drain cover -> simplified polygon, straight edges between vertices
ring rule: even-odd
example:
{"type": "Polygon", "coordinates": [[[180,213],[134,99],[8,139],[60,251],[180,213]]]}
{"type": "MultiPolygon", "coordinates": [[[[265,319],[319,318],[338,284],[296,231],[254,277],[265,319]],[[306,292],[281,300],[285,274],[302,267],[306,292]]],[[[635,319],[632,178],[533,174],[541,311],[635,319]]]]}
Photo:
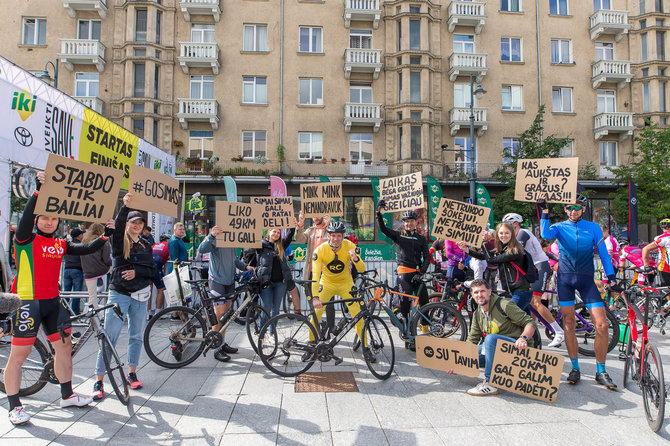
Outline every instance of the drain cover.
{"type": "Polygon", "coordinates": [[[316,372],[312,373],[306,373],[296,377],[295,386],[295,392],[358,392],[358,388],[352,372],[316,372]]]}

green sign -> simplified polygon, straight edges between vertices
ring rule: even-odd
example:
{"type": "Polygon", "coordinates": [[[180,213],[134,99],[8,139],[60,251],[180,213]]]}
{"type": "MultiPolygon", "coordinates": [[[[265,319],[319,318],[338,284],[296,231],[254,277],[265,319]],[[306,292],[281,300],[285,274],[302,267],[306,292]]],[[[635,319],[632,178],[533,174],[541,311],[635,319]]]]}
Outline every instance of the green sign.
{"type": "Polygon", "coordinates": [[[360,244],[361,257],[365,263],[365,261],[393,260],[392,251],[392,246],[388,244],[360,244]]]}
{"type": "Polygon", "coordinates": [[[205,197],[201,197],[203,198],[193,198],[187,202],[187,209],[185,209],[189,212],[195,213],[200,212],[205,208],[205,201],[206,203],[205,197]]]}

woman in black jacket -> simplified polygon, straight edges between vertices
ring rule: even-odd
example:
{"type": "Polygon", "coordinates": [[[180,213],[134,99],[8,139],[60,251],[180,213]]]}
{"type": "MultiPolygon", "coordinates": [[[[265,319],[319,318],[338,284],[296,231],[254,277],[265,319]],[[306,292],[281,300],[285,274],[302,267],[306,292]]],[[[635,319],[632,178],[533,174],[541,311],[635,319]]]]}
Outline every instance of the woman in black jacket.
{"type": "MultiPolygon", "coordinates": [[[[145,225],[145,219],[140,211],[130,211],[127,205],[133,193],[127,193],[123,199],[124,203],[116,217],[114,232],[111,237],[112,256],[113,261],[108,303],[116,303],[128,320],[128,351],[127,358],[129,370],[128,379],[132,389],[141,389],[142,385],[136,374],[143,342],[143,335],[147,311],[147,302],[151,295],[150,285],[154,274],[154,264],[151,244],[141,235],[145,225]]],[[[118,318],[112,309],[108,309],[105,318],[105,329],[111,342],[115,346],[124,323],[122,319],[118,318]]],[[[102,380],[106,371],[101,351],[99,351],[96,368],[97,381],[94,385],[93,400],[100,400],[104,396],[102,380]]]]}
{"type": "MultiPolygon", "coordinates": [[[[97,308],[98,301],[97,297],[98,289],[98,281],[102,281],[103,289],[106,284],[107,274],[112,266],[111,247],[107,241],[100,250],[92,254],[81,256],[81,262],[85,283],[89,296],[88,303],[97,308]]],[[[88,243],[102,234],[104,230],[104,226],[99,223],[93,223],[87,230],[82,239],[82,243],[88,243]]]]}
{"type": "Polygon", "coordinates": [[[261,301],[264,308],[269,312],[271,317],[279,314],[280,307],[282,300],[286,294],[287,284],[291,278],[290,269],[285,251],[291,243],[296,228],[289,229],[286,235],[282,240],[280,228],[273,228],[268,230],[266,236],[262,242],[262,248],[257,250],[257,268],[256,272],[264,287],[261,293],[261,301]]]}

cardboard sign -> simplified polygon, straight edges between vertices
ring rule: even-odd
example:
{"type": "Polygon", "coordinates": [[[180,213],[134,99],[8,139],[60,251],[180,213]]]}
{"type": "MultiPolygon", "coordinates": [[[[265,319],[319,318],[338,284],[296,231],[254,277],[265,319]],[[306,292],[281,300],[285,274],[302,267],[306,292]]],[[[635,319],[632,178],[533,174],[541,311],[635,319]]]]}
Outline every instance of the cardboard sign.
{"type": "Polygon", "coordinates": [[[442,198],[439,205],[431,235],[439,239],[444,239],[454,241],[465,241],[468,245],[478,247],[481,245],[483,238],[483,233],[489,220],[490,208],[473,204],[442,198]]]}
{"type": "Polygon", "coordinates": [[[414,210],[418,208],[424,207],[422,176],[421,171],[405,175],[391,178],[380,179],[380,195],[379,199],[385,200],[387,205],[384,213],[393,212],[399,212],[407,210],[414,210]]]}
{"type": "Polygon", "coordinates": [[[305,218],[322,217],[325,213],[332,217],[343,216],[342,182],[329,182],[327,183],[301,184],[300,191],[302,209],[304,213],[305,218]]]}
{"type": "Polygon", "coordinates": [[[262,206],[263,210],[261,218],[261,229],[276,228],[289,228],[294,226],[294,210],[292,197],[251,197],[251,203],[262,206]]]}
{"type": "Polygon", "coordinates": [[[262,239],[262,229],[260,222],[262,211],[262,207],[258,205],[235,202],[217,201],[215,209],[216,215],[216,224],[222,228],[223,232],[216,236],[216,247],[251,248],[260,248],[262,239]]]}
{"type": "Polygon", "coordinates": [[[555,403],[558,392],[564,360],[564,356],[529,347],[523,350],[517,349],[514,343],[498,339],[496,346],[490,384],[494,387],[503,389],[532,398],[548,402],[555,403]]]}
{"type": "Polygon", "coordinates": [[[479,358],[477,346],[472,343],[428,336],[419,336],[415,337],[417,363],[424,368],[446,371],[451,370],[456,374],[472,377],[479,377],[479,358]]]}
{"type": "Polygon", "coordinates": [[[515,200],[520,201],[535,202],[539,193],[543,192],[547,194],[547,202],[574,204],[577,190],[578,168],[578,158],[552,158],[548,159],[518,159],[515,192],[515,200]]]}
{"type": "Polygon", "coordinates": [[[61,218],[90,222],[105,222],[112,218],[117,202],[123,176],[122,171],[73,160],[52,154],[49,157],[45,171],[46,181],[42,184],[36,205],[35,214],[55,216],[61,218]]]}
{"type": "Polygon", "coordinates": [[[128,207],[135,209],[149,211],[176,218],[179,216],[179,204],[181,196],[179,188],[179,182],[177,179],[150,169],[139,166],[134,166],[131,173],[129,186],[129,190],[133,195],[128,207]]]}

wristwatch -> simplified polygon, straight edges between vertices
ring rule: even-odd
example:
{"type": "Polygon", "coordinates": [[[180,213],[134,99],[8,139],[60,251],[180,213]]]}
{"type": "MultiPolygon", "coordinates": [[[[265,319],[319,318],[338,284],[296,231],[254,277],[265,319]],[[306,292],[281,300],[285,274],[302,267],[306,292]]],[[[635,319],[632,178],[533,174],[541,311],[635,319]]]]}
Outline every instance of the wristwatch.
{"type": "Polygon", "coordinates": [[[524,335],[522,335],[518,338],[520,339],[524,339],[527,343],[528,341],[528,337],[524,335]]]}

